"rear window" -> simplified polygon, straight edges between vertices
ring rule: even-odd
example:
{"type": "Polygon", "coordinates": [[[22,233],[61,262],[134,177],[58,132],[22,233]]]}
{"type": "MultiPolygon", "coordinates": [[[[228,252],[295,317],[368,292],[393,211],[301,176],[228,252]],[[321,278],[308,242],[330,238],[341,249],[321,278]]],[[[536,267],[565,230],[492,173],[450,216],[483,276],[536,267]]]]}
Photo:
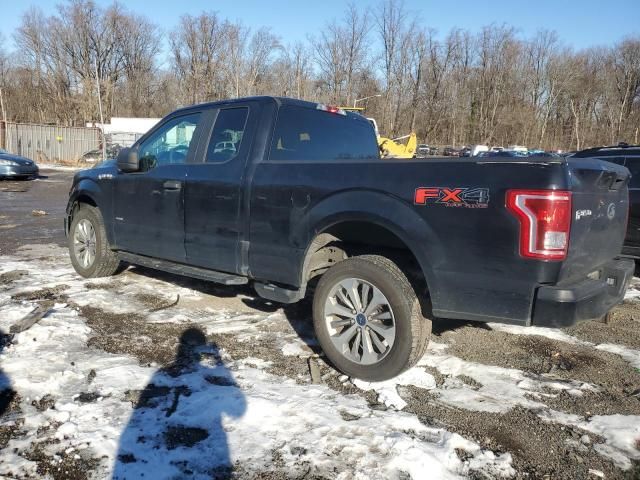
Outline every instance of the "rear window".
{"type": "Polygon", "coordinates": [[[375,133],[372,124],[363,118],[358,118],[351,115],[346,116],[297,106],[288,105],[282,107],[279,111],[271,146],[269,159],[281,161],[321,161],[344,160],[363,160],[380,158],[375,133]]]}

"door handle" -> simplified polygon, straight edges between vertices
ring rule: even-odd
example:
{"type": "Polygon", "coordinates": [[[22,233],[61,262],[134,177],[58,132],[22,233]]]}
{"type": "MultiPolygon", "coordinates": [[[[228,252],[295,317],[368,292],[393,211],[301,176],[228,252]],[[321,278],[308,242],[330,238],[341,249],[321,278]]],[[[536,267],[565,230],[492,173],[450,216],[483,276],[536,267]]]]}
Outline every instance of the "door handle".
{"type": "Polygon", "coordinates": [[[182,186],[182,182],[178,181],[174,181],[168,180],[163,183],[163,188],[166,190],[181,190],[182,186]]]}

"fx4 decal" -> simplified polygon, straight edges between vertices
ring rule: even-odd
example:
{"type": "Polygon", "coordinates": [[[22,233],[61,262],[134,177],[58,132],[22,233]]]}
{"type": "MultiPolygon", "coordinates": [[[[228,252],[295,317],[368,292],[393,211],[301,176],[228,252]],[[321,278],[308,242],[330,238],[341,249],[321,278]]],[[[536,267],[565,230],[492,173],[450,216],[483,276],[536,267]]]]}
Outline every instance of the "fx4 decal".
{"type": "Polygon", "coordinates": [[[429,204],[442,205],[449,207],[484,208],[488,208],[489,198],[489,188],[478,188],[458,187],[454,188],[434,187],[420,187],[415,190],[414,203],[417,205],[427,205],[429,204]]]}

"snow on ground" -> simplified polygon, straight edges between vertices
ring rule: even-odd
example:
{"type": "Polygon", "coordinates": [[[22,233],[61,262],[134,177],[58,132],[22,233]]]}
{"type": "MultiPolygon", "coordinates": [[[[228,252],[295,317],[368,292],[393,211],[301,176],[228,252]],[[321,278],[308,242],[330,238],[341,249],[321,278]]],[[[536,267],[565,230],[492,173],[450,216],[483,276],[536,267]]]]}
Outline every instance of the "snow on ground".
{"type": "MultiPolygon", "coordinates": [[[[0,355],[0,363],[5,379],[0,376],[0,388],[9,383],[20,396],[24,435],[12,438],[0,456],[0,475],[36,476],[37,464],[26,454],[38,442],[51,457],[63,453],[98,461],[95,478],[123,478],[145,473],[147,478],[164,478],[192,473],[194,478],[210,478],[212,466],[224,470],[234,463],[249,471],[260,471],[277,465],[293,475],[306,472],[311,464],[317,473],[340,478],[397,478],[407,473],[413,478],[457,478],[473,471],[492,478],[515,476],[510,453],[497,454],[445,429],[426,426],[415,415],[401,411],[407,406],[399,387],[412,385],[431,392],[441,404],[478,412],[504,413],[518,405],[531,410],[545,421],[578,427],[606,439],[594,449],[624,470],[631,466],[630,459],[639,459],[640,415],[599,415],[588,418],[551,409],[541,401],[562,392],[575,396],[598,391],[598,387],[589,383],[466,361],[448,353],[448,345],[432,342],[417,367],[390,381],[374,383],[351,380],[352,385],[363,391],[373,391],[388,410],[373,410],[359,394],[342,394],[326,386],[306,384],[267,371],[272,362],[259,358],[234,359],[228,352],[211,345],[198,347],[198,361],[181,366],[180,375],[152,364],[142,365],[134,356],[109,353],[86,344],[94,334],[77,307],[89,306],[117,314],[141,314],[139,296],[158,294],[170,304],[179,297],[180,302],[172,308],[146,311],[147,323],[196,325],[209,335],[230,334],[240,342],[262,342],[264,333],[257,325],[284,323],[282,311],[241,313],[228,308],[213,308],[200,291],[133,273],[111,279],[84,280],[77,276],[68,263],[66,251],[56,246],[24,246],[12,257],[0,257],[0,274],[19,270],[29,272],[6,286],[0,285],[0,330],[5,332],[36,305],[31,301],[17,301],[11,296],[49,288],[62,288],[67,302],[57,302],[49,314],[28,330],[14,336],[12,343],[0,355]],[[446,376],[441,386],[425,368],[446,376]],[[51,401],[54,408],[37,408],[44,401],[51,401]],[[96,288],[117,282],[117,288],[96,288]]],[[[490,328],[516,335],[541,335],[557,341],[590,346],[616,354],[640,369],[640,351],[619,345],[588,343],[561,330],[490,324],[490,328]]],[[[281,334],[277,339],[279,355],[294,357],[312,355],[309,346],[295,334],[281,334]]],[[[19,421],[16,415],[2,416],[2,427],[19,421]]]]}
{"type": "MultiPolygon", "coordinates": [[[[72,455],[79,459],[98,459],[95,477],[132,478],[143,472],[146,478],[166,478],[188,475],[193,478],[210,478],[213,467],[223,469],[237,463],[246,470],[259,471],[277,465],[292,474],[303,473],[312,465],[315,472],[338,478],[397,478],[404,473],[414,478],[458,478],[476,470],[491,478],[513,476],[510,453],[496,454],[452,432],[426,426],[415,415],[394,410],[372,410],[360,395],[343,395],[323,385],[307,385],[264,371],[269,362],[233,359],[227,352],[208,345],[196,348],[199,360],[180,365],[180,375],[169,367],[162,369],[142,364],[132,356],[109,353],[86,345],[93,333],[76,306],[89,305],[114,313],[137,312],[140,308],[127,293],[161,292],[166,299],[185,298],[188,304],[199,304],[201,292],[132,274],[117,290],[86,287],[90,282],[79,278],[71,269],[64,250],[54,246],[23,247],[14,257],[0,257],[0,274],[18,270],[29,272],[6,286],[0,285],[0,329],[4,332],[33,308],[34,302],[13,300],[11,295],[64,285],[68,303],[56,303],[50,312],[30,329],[16,335],[0,355],[2,371],[20,397],[21,414],[2,417],[2,426],[18,425],[25,434],[13,436],[0,455],[0,476],[38,476],[37,465],[28,453],[37,442],[49,456],[72,455]],[[54,408],[41,407],[48,400],[54,408]],[[467,451],[461,459],[457,451],[467,451]]],[[[260,314],[239,314],[229,311],[190,310],[179,306],[149,314],[149,322],[198,323],[207,333],[220,332],[259,337],[255,324],[260,314]]],[[[418,367],[398,378],[395,383],[435,388],[433,377],[418,367]]],[[[287,355],[306,351],[292,338],[284,338],[281,349],[287,355]]],[[[397,394],[392,383],[379,387],[392,397],[397,394]]],[[[261,314],[267,320],[280,314],[261,314]]]]}
{"type": "Polygon", "coordinates": [[[401,410],[406,407],[406,402],[401,398],[397,391],[397,387],[411,385],[427,390],[431,390],[436,388],[436,382],[433,376],[423,370],[416,367],[405,372],[391,380],[380,382],[367,382],[356,379],[352,382],[355,386],[363,390],[374,390],[378,395],[378,400],[385,405],[401,410]]]}
{"type": "Polygon", "coordinates": [[[75,171],[88,168],[91,167],[86,165],[80,166],[72,166],[56,164],[42,163],[38,163],[38,167],[41,169],[57,170],[62,171],[75,171]]]}
{"type": "Polygon", "coordinates": [[[635,300],[640,298],[640,278],[634,277],[631,281],[627,291],[625,295],[625,300],[635,300]]]}
{"type": "Polygon", "coordinates": [[[620,345],[605,343],[597,344],[579,339],[568,334],[559,329],[535,327],[522,327],[513,325],[494,323],[487,324],[494,330],[501,331],[517,335],[536,335],[568,343],[588,346],[619,355],[636,368],[640,368],[640,351],[620,345]]]}
{"type": "Polygon", "coordinates": [[[419,364],[433,367],[443,374],[449,375],[442,389],[438,391],[440,400],[450,405],[471,410],[490,412],[505,412],[518,405],[536,409],[544,408],[544,404],[530,399],[531,394],[535,396],[542,395],[545,388],[558,391],[565,390],[572,395],[580,395],[585,391],[593,391],[597,388],[589,384],[573,380],[569,381],[559,381],[553,377],[535,376],[516,369],[510,369],[469,362],[447,354],[445,345],[436,344],[430,346],[429,350],[419,364]],[[457,379],[461,375],[465,375],[480,383],[480,387],[471,386],[457,379]]]}

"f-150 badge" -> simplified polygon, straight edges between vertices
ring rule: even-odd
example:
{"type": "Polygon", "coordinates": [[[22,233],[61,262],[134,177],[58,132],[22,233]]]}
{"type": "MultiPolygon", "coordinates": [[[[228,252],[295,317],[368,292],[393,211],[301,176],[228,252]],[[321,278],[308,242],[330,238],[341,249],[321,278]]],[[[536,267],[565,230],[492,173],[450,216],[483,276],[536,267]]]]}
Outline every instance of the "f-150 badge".
{"type": "Polygon", "coordinates": [[[417,205],[443,205],[449,207],[484,208],[488,208],[489,198],[489,188],[476,188],[458,187],[454,188],[436,187],[420,187],[415,190],[414,203],[417,205]]]}

